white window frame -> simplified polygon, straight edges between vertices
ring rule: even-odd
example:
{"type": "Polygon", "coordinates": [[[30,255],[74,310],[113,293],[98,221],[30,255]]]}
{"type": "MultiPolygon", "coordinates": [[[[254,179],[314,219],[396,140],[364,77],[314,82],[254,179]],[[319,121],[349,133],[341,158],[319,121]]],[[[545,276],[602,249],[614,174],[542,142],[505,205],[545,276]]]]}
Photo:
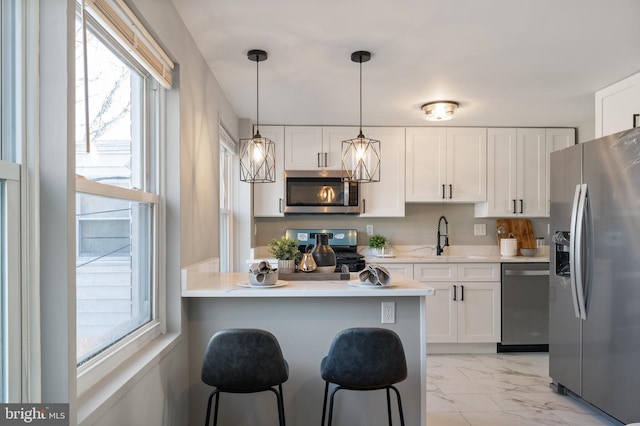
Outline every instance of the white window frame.
{"type": "Polygon", "coordinates": [[[220,192],[223,186],[227,188],[226,206],[224,204],[221,195],[220,210],[220,245],[219,249],[220,269],[221,272],[232,272],[234,263],[234,250],[233,237],[234,233],[233,196],[235,192],[234,185],[234,168],[236,163],[237,151],[237,145],[226,131],[223,126],[219,126],[220,142],[220,192]]]}
{"type": "Polygon", "coordinates": [[[0,214],[4,220],[0,225],[4,227],[5,240],[1,241],[4,267],[2,281],[7,284],[3,291],[4,296],[2,301],[5,315],[2,319],[2,347],[4,351],[2,370],[2,391],[3,399],[7,402],[20,402],[22,394],[22,330],[22,318],[21,303],[22,291],[21,268],[21,250],[15,248],[20,246],[21,230],[20,185],[20,165],[0,160],[0,185],[4,186],[3,210],[0,214]]]}
{"type": "Polygon", "coordinates": [[[165,223],[164,215],[165,207],[163,198],[159,195],[163,187],[161,183],[164,175],[165,165],[164,147],[166,138],[164,132],[165,102],[165,90],[158,85],[154,98],[147,101],[155,103],[155,116],[146,118],[150,119],[146,133],[152,134],[157,148],[152,155],[146,158],[147,163],[145,167],[150,167],[156,170],[154,182],[148,182],[150,187],[142,190],[123,188],[92,181],[80,177],[76,177],[76,192],[109,197],[150,204],[152,208],[153,237],[152,274],[153,287],[152,320],[126,336],[78,367],[77,373],[77,396],[82,395],[124,362],[138,352],[145,346],[162,334],[166,333],[165,290],[166,283],[164,268],[159,267],[164,259],[165,223]]]}
{"type": "Polygon", "coordinates": [[[25,208],[24,191],[22,186],[24,169],[21,165],[25,131],[25,82],[29,79],[24,77],[26,56],[27,33],[24,29],[26,22],[26,6],[22,0],[3,0],[0,4],[0,53],[0,92],[1,96],[0,135],[0,183],[3,187],[4,198],[2,208],[4,242],[0,242],[3,246],[4,263],[3,280],[6,285],[2,290],[4,296],[3,317],[0,324],[3,328],[2,337],[3,363],[0,384],[2,388],[2,402],[22,402],[24,393],[27,389],[28,371],[23,365],[23,360],[29,361],[29,350],[23,343],[29,336],[24,326],[27,322],[27,314],[26,285],[23,279],[23,217],[22,213],[25,208]]]}

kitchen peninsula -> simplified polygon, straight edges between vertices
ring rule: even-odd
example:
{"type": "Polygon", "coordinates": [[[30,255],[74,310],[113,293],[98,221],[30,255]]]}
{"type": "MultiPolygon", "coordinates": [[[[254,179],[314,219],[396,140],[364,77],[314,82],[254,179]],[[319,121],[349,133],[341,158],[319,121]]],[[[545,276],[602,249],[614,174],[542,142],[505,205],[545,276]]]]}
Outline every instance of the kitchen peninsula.
{"type": "MultiPolygon", "coordinates": [[[[426,355],[425,298],[435,293],[432,288],[400,274],[392,275],[392,286],[381,288],[365,288],[348,285],[348,281],[288,281],[285,285],[271,288],[247,288],[238,286],[239,282],[247,282],[247,273],[212,273],[211,263],[206,262],[183,270],[182,283],[182,296],[188,305],[188,323],[190,360],[189,375],[191,424],[201,424],[204,419],[207,399],[212,389],[200,382],[200,369],[205,348],[210,337],[218,330],[229,328],[260,328],[272,332],[279,341],[289,366],[289,380],[283,384],[286,419],[289,424],[318,424],[321,418],[324,382],[320,376],[320,362],[327,353],[332,340],[339,331],[351,327],[384,327],[395,331],[402,340],[407,360],[408,378],[397,385],[401,394],[406,424],[426,425],[426,355]],[[395,323],[381,324],[381,302],[395,302],[395,323]]],[[[221,399],[219,415],[222,423],[242,426],[274,425],[277,418],[274,397],[269,391],[253,395],[224,394],[221,399]]],[[[343,391],[338,394],[333,414],[337,423],[353,425],[367,425],[375,423],[374,419],[386,418],[386,397],[384,391],[368,392],[343,391]]],[[[392,408],[396,417],[396,404],[392,403],[392,408]]]]}

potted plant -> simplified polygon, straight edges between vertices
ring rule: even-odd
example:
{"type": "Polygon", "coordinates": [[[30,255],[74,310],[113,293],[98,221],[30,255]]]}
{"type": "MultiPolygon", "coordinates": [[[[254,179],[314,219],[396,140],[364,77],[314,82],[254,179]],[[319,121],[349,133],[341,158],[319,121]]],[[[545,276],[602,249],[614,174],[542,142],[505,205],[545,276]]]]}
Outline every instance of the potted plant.
{"type": "Polygon", "coordinates": [[[299,241],[297,239],[293,239],[283,236],[279,239],[272,239],[268,244],[269,250],[278,261],[278,269],[283,273],[292,273],[295,268],[295,261],[296,257],[299,253],[298,245],[299,241]]]}
{"type": "Polygon", "coordinates": [[[369,246],[372,250],[373,255],[379,255],[382,253],[385,246],[388,242],[387,238],[380,234],[375,234],[369,238],[369,246]]]}

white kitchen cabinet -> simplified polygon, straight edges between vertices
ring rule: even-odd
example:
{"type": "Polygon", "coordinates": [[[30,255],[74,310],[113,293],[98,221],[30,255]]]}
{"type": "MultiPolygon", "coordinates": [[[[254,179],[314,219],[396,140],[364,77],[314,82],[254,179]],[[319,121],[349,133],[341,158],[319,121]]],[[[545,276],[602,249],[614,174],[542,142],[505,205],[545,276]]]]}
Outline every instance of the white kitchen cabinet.
{"type": "Polygon", "coordinates": [[[476,217],[540,217],[546,215],[547,196],[545,187],[546,183],[546,154],[545,129],[489,128],[488,132],[487,153],[487,201],[475,205],[476,217]]]}
{"type": "Polygon", "coordinates": [[[257,183],[253,184],[253,209],[254,217],[284,217],[284,199],[285,195],[284,174],[284,134],[285,130],[284,126],[260,126],[259,129],[261,135],[272,140],[275,146],[276,181],[272,183],[257,183]]]}
{"type": "Polygon", "coordinates": [[[329,160],[329,153],[323,150],[322,139],[322,127],[316,126],[285,126],[284,145],[285,145],[284,154],[284,170],[315,170],[324,169],[329,160]]]}
{"type": "Polygon", "coordinates": [[[427,283],[435,289],[435,295],[426,299],[427,343],[498,343],[501,338],[501,305],[500,264],[494,263],[444,264],[414,264],[414,280],[427,283]]]}
{"type": "Polygon", "coordinates": [[[486,201],[486,162],[487,134],[485,128],[451,128],[429,127],[406,128],[406,202],[443,202],[462,203],[486,201]]]}
{"type": "Polygon", "coordinates": [[[547,217],[549,213],[549,157],[551,152],[573,144],[575,139],[574,129],[504,128],[492,128],[488,130],[487,167],[487,202],[475,204],[475,217],[547,217]]]}
{"type": "Polygon", "coordinates": [[[546,169],[545,178],[546,182],[545,185],[547,197],[546,204],[546,217],[550,216],[550,156],[552,152],[571,146],[575,144],[575,129],[571,128],[553,128],[549,129],[546,129],[546,160],[545,171],[546,169]]]}
{"type": "Polygon", "coordinates": [[[383,127],[364,127],[363,132],[366,137],[379,140],[381,160],[380,165],[380,182],[364,183],[360,185],[360,198],[362,202],[362,207],[360,217],[405,217],[405,181],[404,176],[405,154],[405,128],[383,127]]]}
{"type": "Polygon", "coordinates": [[[601,137],[621,131],[640,126],[640,72],[622,80],[596,92],[595,97],[596,102],[595,109],[595,137],[601,137]]]}
{"type": "Polygon", "coordinates": [[[343,140],[354,138],[358,135],[358,128],[352,127],[331,127],[309,126],[285,126],[285,170],[341,170],[341,153],[343,140]]]}

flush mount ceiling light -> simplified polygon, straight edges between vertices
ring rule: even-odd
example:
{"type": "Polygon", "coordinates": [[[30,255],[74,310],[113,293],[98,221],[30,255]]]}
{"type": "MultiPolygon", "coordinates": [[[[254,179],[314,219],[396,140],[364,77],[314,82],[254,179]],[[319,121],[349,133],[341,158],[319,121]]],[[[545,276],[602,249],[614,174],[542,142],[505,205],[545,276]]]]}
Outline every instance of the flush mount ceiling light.
{"type": "Polygon", "coordinates": [[[267,53],[262,50],[251,50],[246,54],[249,60],[256,62],[256,131],[253,138],[240,140],[240,180],[249,183],[266,183],[275,182],[276,178],[275,155],[275,146],[274,142],[267,138],[261,136],[259,132],[259,92],[258,88],[259,76],[259,62],[267,60],[267,53]]]}
{"type": "Polygon", "coordinates": [[[360,64],[360,122],[359,133],[356,138],[342,141],[342,179],[348,181],[355,181],[363,183],[380,181],[380,141],[368,138],[363,135],[362,128],[362,63],[371,60],[371,53],[366,51],[357,51],[351,54],[351,60],[360,64]]]}
{"type": "Polygon", "coordinates": [[[430,121],[443,121],[448,120],[452,118],[455,111],[459,105],[457,102],[451,101],[437,101],[424,104],[421,108],[425,114],[424,119],[430,121]]]}

